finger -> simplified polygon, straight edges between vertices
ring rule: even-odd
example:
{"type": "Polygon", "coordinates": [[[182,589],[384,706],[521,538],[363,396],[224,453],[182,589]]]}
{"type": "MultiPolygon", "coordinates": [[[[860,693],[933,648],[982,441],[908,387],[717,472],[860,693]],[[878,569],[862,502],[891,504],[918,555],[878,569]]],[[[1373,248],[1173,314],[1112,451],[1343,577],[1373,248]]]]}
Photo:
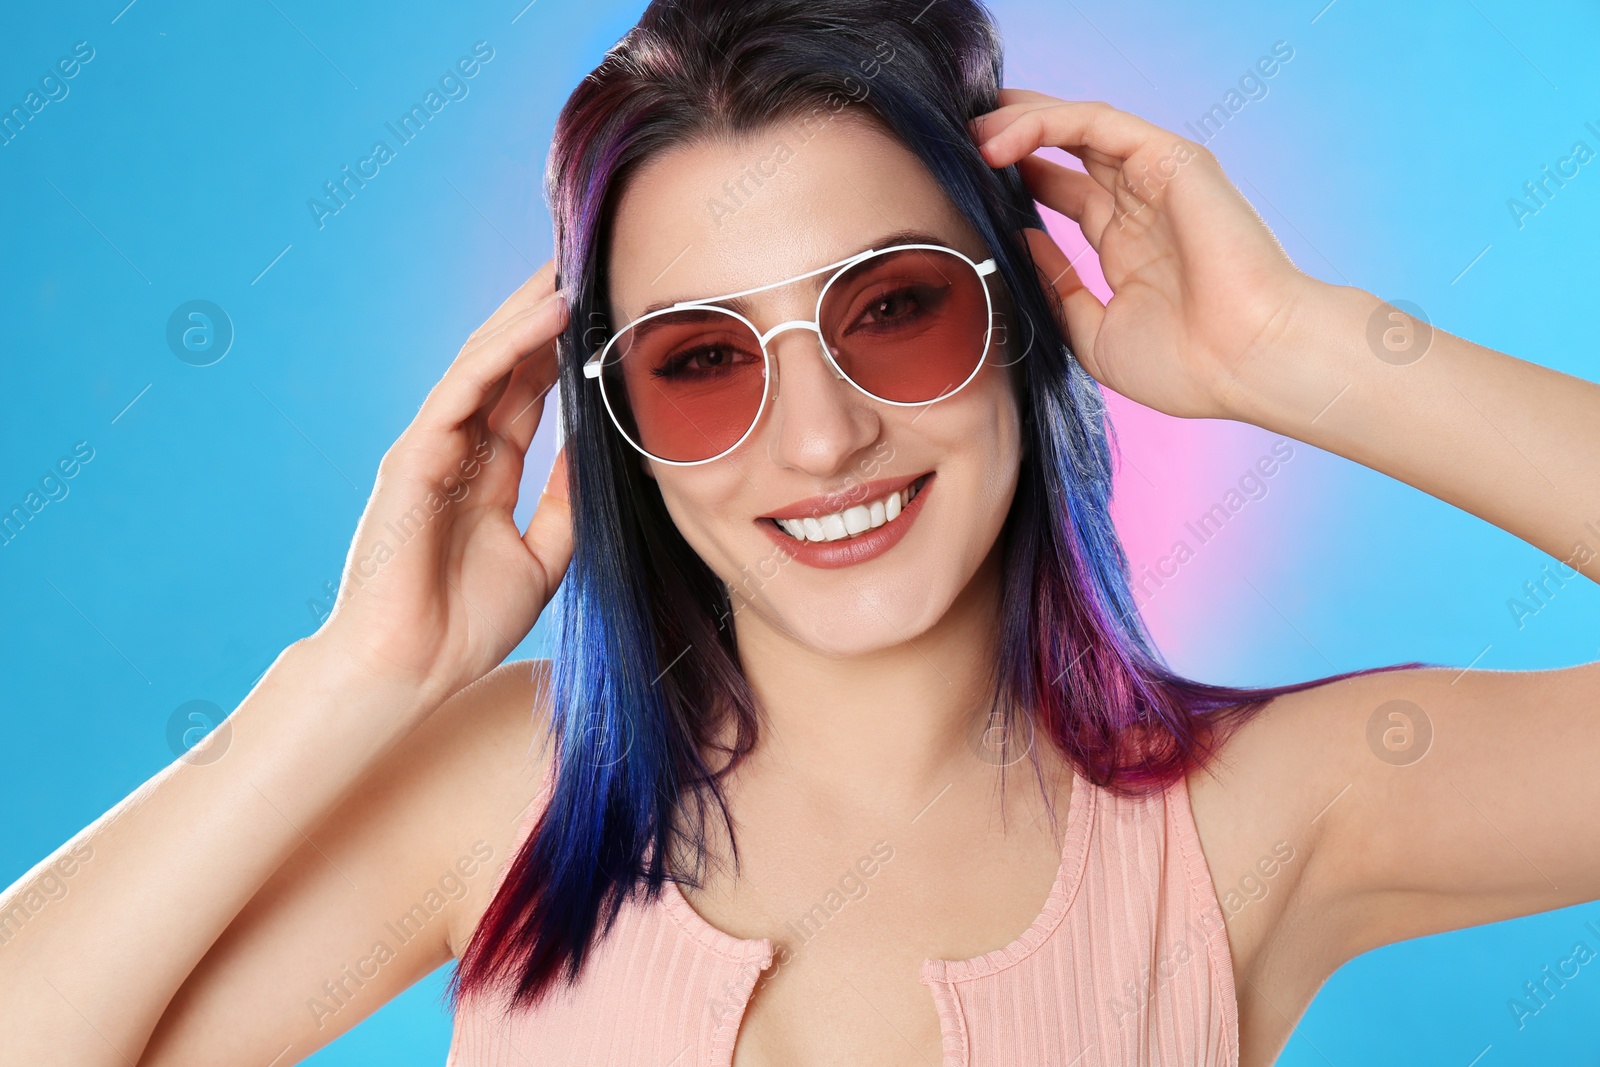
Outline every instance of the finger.
{"type": "Polygon", "coordinates": [[[1161,137],[1176,137],[1137,117],[1100,102],[1046,101],[1009,105],[985,117],[980,127],[983,138],[979,148],[992,167],[1006,166],[1046,145],[1064,148],[1079,146],[1101,153],[1115,161],[1125,161],[1141,148],[1161,137]]]}
{"type": "MultiPolygon", "coordinates": [[[[548,260],[499,306],[495,312],[471,334],[458,355],[458,361],[470,351],[475,353],[503,336],[507,328],[556,292],[554,286],[554,259],[548,260]]],[[[492,408],[499,399],[502,389],[498,386],[480,405],[480,409],[492,408]]]]}
{"type": "MultiPolygon", "coordinates": [[[[1010,96],[1013,101],[1005,106],[971,120],[968,124],[969,131],[980,146],[989,138],[1011,124],[1017,116],[1041,106],[1040,101],[1048,103],[1061,103],[1057,99],[1027,90],[1002,90],[1002,101],[1010,96]]],[[[1115,193],[1117,180],[1123,165],[1123,159],[1083,144],[1039,145],[1039,147],[1054,147],[1074,156],[1084,163],[1086,172],[1107,190],[1115,193]]],[[[1025,154],[1017,162],[1029,158],[1025,154]]]]}
{"type": "Polygon", "coordinates": [[[968,122],[969,131],[980,146],[1009,126],[1021,115],[1029,111],[1065,102],[1057,98],[1032,93],[1029,97],[1012,99],[991,111],[978,116],[968,122]]]}
{"type": "Polygon", "coordinates": [[[1003,87],[997,93],[998,107],[972,119],[968,124],[979,143],[996,132],[1016,114],[1028,106],[1052,102],[1060,102],[1060,98],[1031,90],[1003,87]],[[991,116],[1003,116],[1000,120],[991,116]]]}
{"type": "Polygon", "coordinates": [[[554,293],[528,308],[513,313],[500,328],[465,347],[428,396],[418,414],[417,421],[428,428],[449,431],[457,428],[486,404],[497,400],[506,386],[508,377],[518,362],[536,353],[551,363],[555,361],[553,340],[567,324],[567,309],[561,293],[554,293]]]}
{"type": "MultiPolygon", "coordinates": [[[[1051,117],[1044,116],[1043,142],[1036,147],[1056,147],[1082,160],[1085,172],[1114,197],[1118,210],[1136,214],[1147,202],[1141,191],[1161,188],[1174,162],[1185,163],[1199,150],[1197,145],[1143,119],[1097,102],[1085,106],[1105,109],[1120,123],[1126,122],[1144,139],[1134,150],[1120,156],[1101,150],[1092,143],[1050,142],[1051,117]]],[[[999,95],[1003,106],[969,123],[981,146],[988,137],[1013,128],[1019,117],[1075,104],[1030,90],[1002,89],[999,95]]],[[[996,167],[1005,166],[1011,155],[995,158],[987,147],[983,154],[996,167]]],[[[1015,160],[1019,166],[1030,155],[1024,155],[1015,160]]]]}
{"type": "Polygon", "coordinates": [[[506,374],[502,374],[494,381],[470,418],[487,420],[505,396],[518,369],[529,364],[528,355],[519,357],[506,374]]]}
{"type": "MultiPolygon", "coordinates": [[[[1060,149],[1077,158],[1084,166],[1084,171],[1105,190],[1115,195],[1125,165],[1124,161],[1081,146],[1067,146],[1060,149]]],[[[1018,160],[1016,165],[1021,166],[1030,158],[1049,158],[1036,155],[1030,155],[1018,160]]]]}
{"type": "MultiPolygon", "coordinates": [[[[978,143],[982,154],[992,167],[1002,167],[1042,147],[1056,147],[1087,159],[1091,157],[1107,165],[1118,166],[1145,143],[1145,139],[1125,123],[1095,119],[1096,109],[1104,107],[1106,115],[1116,111],[1107,105],[1064,102],[1013,104],[994,113],[984,121],[978,143]]],[[[1117,112],[1133,122],[1141,121],[1117,112]]]]}
{"type": "Polygon", "coordinates": [[[1034,199],[1076,222],[1091,247],[1098,253],[1105,230],[1114,216],[1116,208],[1114,197],[1089,175],[1038,156],[1028,156],[1018,162],[1025,183],[1034,199]]]}
{"type": "Polygon", "coordinates": [[[568,487],[566,445],[557,450],[551,473],[522,539],[542,568],[546,577],[546,597],[551,597],[570,563],[573,547],[571,509],[568,487]]]}
{"type": "Polygon", "coordinates": [[[1023,231],[1043,281],[1059,296],[1066,321],[1062,324],[1075,353],[1092,375],[1099,378],[1093,359],[1095,342],[1106,310],[1098,299],[1084,284],[1064,252],[1046,231],[1030,227],[1023,231]]]}
{"type": "MultiPolygon", "coordinates": [[[[1194,157],[1178,151],[1157,161],[1154,167],[1143,161],[1111,166],[1097,162],[1093,154],[1072,153],[1084,159],[1087,177],[1110,198],[1104,221],[1100,219],[1101,206],[1097,198],[1089,201],[1093,208],[1084,219],[1076,219],[1093,247],[1099,252],[1106,226],[1111,221],[1138,214],[1153,203],[1161,188],[1169,181],[1168,167],[1194,157]]],[[[1016,161],[1025,183],[1038,201],[1061,211],[1041,190],[1068,180],[1082,184],[1085,173],[1060,165],[1042,155],[1030,155],[1016,161]],[[1065,179],[1054,178],[1058,174],[1071,176],[1065,179]]],[[[1062,196],[1067,193],[1058,187],[1053,195],[1062,196]]]]}
{"type": "Polygon", "coordinates": [[[506,440],[519,455],[525,455],[541,421],[545,398],[556,383],[553,358],[546,360],[541,355],[521,361],[511,373],[508,386],[488,416],[488,423],[492,432],[506,440]]]}
{"type": "Polygon", "coordinates": [[[491,332],[503,324],[505,320],[518,311],[534,304],[555,292],[555,264],[552,258],[542,265],[511,294],[502,303],[477,330],[474,334],[491,332]]]}

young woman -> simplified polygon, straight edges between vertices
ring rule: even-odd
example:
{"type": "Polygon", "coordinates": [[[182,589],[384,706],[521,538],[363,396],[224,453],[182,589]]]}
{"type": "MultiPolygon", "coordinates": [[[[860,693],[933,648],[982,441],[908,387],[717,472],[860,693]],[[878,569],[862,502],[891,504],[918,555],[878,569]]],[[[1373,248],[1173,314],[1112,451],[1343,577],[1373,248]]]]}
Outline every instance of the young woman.
{"type": "Polygon", "coordinates": [[[328,623],[289,648],[229,719],[226,751],[176,761],[0,897],[0,1064],[291,1064],[326,1043],[430,970],[459,958],[454,1064],[1270,1064],[1321,983],[1343,962],[1380,944],[1600,898],[1597,665],[1526,674],[1403,665],[1268,690],[1227,690],[1176,677],[1150,647],[1108,513],[1111,465],[1099,384],[1174,416],[1241,419],[1369,465],[1501,526],[1593,578],[1600,573],[1600,388],[1416,324],[1370,294],[1299,273],[1204,148],[1111,107],[1002,88],[999,40],[976,0],[683,0],[655,3],[562,109],[548,169],[557,253],[473,335],[383,462],[328,623]],[[568,439],[526,532],[511,521],[524,456],[556,379],[568,439]],[[1043,230],[1035,199],[1079,222],[1116,295],[1102,307],[1043,230]],[[553,661],[502,664],[561,585],[553,661]],[[1030,155],[1047,144],[1078,156],[1086,175],[1030,155]],[[33,908],[67,864],[72,890],[33,908]]]}

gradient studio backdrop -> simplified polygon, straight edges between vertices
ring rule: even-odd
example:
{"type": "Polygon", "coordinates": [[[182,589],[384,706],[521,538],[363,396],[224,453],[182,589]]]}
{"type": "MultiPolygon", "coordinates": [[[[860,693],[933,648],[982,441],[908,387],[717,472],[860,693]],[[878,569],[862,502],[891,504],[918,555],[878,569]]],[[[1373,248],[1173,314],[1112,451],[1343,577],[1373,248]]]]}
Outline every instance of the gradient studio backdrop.
{"type": "MultiPolygon", "coordinates": [[[[231,709],[284,646],[317,626],[381,456],[470,331],[552,251],[540,180],[553,119],[567,93],[635,19],[643,3],[552,0],[413,6],[250,0],[222,8],[178,0],[23,6],[0,15],[0,111],[21,103],[65,57],[76,74],[0,150],[0,373],[0,511],[21,503],[74,448],[93,456],[0,552],[1,885],[9,882],[175,757],[193,700],[231,709]],[[386,128],[477,46],[480,68],[414,140],[401,146],[386,128]],[[396,150],[374,178],[320,227],[306,203],[383,138],[396,150]],[[215,333],[176,338],[194,301],[206,301],[215,333]]],[[[1068,98],[1105,99],[1176,130],[1233,97],[1238,110],[1207,141],[1298,264],[1314,275],[1416,303],[1437,326],[1583,378],[1600,378],[1594,319],[1600,161],[1588,162],[1520,223],[1507,203],[1582,142],[1600,150],[1600,11],[1578,0],[1527,7],[1507,0],[1162,2],[1014,0],[995,4],[1008,44],[1008,82],[1068,98]],[[1240,81],[1274,47],[1291,57],[1260,82],[1240,81]]],[[[1509,605],[1552,561],[1516,539],[1406,486],[1298,442],[1270,479],[1249,478],[1275,438],[1243,424],[1172,420],[1113,398],[1122,449],[1118,513],[1136,568],[1154,567],[1183,539],[1194,554],[1144,599],[1153,629],[1175,667],[1217,683],[1273,683],[1410,659],[1502,669],[1551,668],[1600,658],[1600,595],[1582,578],[1549,585],[1538,612],[1519,621],[1509,605]],[[1221,502],[1234,517],[1203,545],[1185,525],[1221,502]]],[[[1600,979],[1587,968],[1520,1026],[1508,1003],[1582,941],[1599,947],[1597,905],[1392,946],[1354,961],[1330,979],[1287,1046],[1281,1064],[1525,1064],[1554,1062],[1591,1048],[1600,979]]],[[[441,970],[309,1062],[440,1064],[449,1040],[441,970]]],[[[552,457],[553,417],[532,448],[527,485],[535,497],[552,457]]],[[[1071,254],[1083,247],[1073,225],[1051,222],[1071,254]]],[[[540,653],[538,629],[518,655],[540,653]]]]}

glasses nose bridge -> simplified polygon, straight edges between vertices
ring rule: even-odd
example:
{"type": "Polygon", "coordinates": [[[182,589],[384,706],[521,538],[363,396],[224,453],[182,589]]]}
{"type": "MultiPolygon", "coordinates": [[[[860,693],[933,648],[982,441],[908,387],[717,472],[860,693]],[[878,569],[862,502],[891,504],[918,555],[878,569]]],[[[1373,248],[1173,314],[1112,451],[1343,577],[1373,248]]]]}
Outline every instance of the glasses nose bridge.
{"type": "Polygon", "coordinates": [[[835,365],[827,350],[826,340],[818,321],[814,320],[790,320],[774,326],[764,334],[758,335],[758,339],[764,351],[770,352],[770,343],[779,333],[793,329],[806,329],[816,334],[823,353],[824,362],[836,379],[843,379],[844,376],[835,365]]]}

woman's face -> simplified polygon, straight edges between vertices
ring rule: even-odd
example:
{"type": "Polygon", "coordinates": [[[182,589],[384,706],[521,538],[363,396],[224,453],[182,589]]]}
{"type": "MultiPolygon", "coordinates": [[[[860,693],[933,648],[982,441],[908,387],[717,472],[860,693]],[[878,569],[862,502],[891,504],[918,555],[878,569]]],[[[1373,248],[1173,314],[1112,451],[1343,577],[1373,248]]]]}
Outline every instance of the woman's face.
{"type": "MultiPolygon", "coordinates": [[[[985,364],[963,389],[928,406],[903,407],[877,402],[831,373],[815,331],[791,328],[772,338],[773,390],[753,432],[729,455],[694,467],[642,462],[685,540],[728,586],[742,642],[748,626],[761,626],[830,656],[863,654],[914,639],[943,618],[993,550],[1015,490],[1020,459],[1019,413],[1001,330],[996,329],[985,364]],[[803,544],[773,520],[862,505],[873,519],[892,491],[917,490],[902,514],[844,540],[803,544]]],[[[847,109],[808,124],[774,125],[735,144],[696,143],[661,154],[636,171],[616,205],[608,263],[611,322],[622,326],[656,302],[707,298],[780,281],[886,244],[884,234],[921,231],[979,263],[992,255],[913,154],[872,122],[847,109]]],[[[763,333],[789,320],[812,318],[826,273],[751,295],[748,316],[763,333]]],[[[997,273],[986,279],[997,312],[1008,305],[997,273]]],[[[840,531],[830,518],[819,515],[819,527],[840,531]]]]}

